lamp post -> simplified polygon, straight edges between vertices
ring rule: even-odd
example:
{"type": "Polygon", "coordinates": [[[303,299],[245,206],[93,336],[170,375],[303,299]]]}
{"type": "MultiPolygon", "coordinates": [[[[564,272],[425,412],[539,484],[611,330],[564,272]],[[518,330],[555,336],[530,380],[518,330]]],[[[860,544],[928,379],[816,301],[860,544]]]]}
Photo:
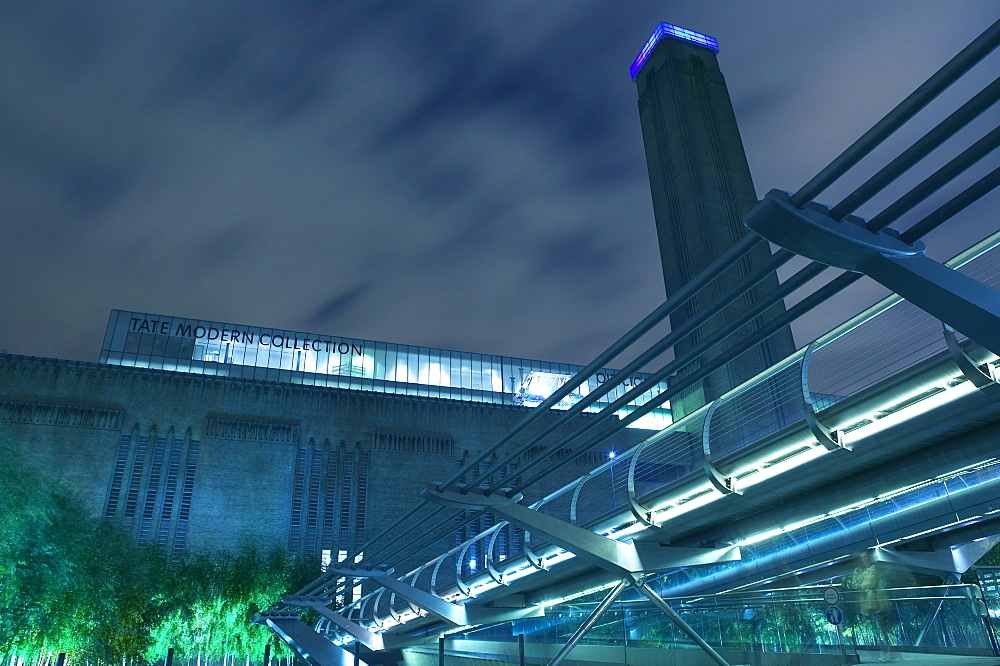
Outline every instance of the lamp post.
{"type": "MultiPolygon", "coordinates": [[[[614,467],[614,466],[613,465],[609,468],[610,476],[611,491],[613,506],[615,509],[617,506],[617,501],[615,495],[614,467]]],[[[616,451],[612,450],[608,452],[608,459],[613,460],[617,455],[616,451]]]]}

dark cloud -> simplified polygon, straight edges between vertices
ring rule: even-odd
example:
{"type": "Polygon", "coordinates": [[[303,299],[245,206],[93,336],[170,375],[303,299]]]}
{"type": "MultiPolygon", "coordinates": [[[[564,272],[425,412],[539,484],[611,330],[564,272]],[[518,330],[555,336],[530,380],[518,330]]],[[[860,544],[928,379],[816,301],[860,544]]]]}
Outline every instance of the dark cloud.
{"type": "Polygon", "coordinates": [[[616,190],[646,175],[642,170],[638,168],[633,160],[619,159],[614,159],[615,156],[609,156],[611,159],[580,162],[572,175],[572,184],[583,191],[616,190]]]}
{"type": "Polygon", "coordinates": [[[209,266],[219,269],[224,269],[227,264],[234,260],[238,261],[250,253],[250,247],[260,236],[258,225],[254,220],[246,220],[241,224],[235,225],[211,236],[202,240],[197,246],[192,247],[188,258],[193,269],[203,269],[209,266]]]}
{"type": "Polygon", "coordinates": [[[304,325],[312,327],[325,327],[356,305],[372,286],[368,284],[360,284],[337,293],[323,304],[314,312],[305,319],[304,325]]]}
{"type": "Polygon", "coordinates": [[[434,210],[445,206],[457,200],[464,199],[475,185],[476,177],[469,171],[458,164],[450,163],[429,168],[416,172],[416,185],[419,195],[430,208],[434,210]]]}
{"type": "MultiPolygon", "coordinates": [[[[550,3],[519,1],[460,3],[289,0],[282,3],[180,0],[164,4],[43,0],[0,6],[0,211],[4,243],[0,282],[32,286],[4,293],[0,344],[13,352],[94,360],[109,310],[115,307],[422,345],[584,363],[660,302],[663,295],[635,93],[627,68],[657,22],[663,19],[714,35],[722,43],[721,59],[758,189],[796,189],[995,18],[995,2],[922,3],[916,12],[911,2],[728,2],[550,3]]],[[[940,243],[956,249],[990,224],[971,212],[940,243]]],[[[846,193],[834,188],[823,197],[832,202],[846,193]]]]}
{"type": "Polygon", "coordinates": [[[614,272],[627,258],[616,253],[605,238],[599,238],[583,233],[577,233],[550,239],[541,243],[537,250],[537,261],[535,269],[538,275],[555,275],[564,276],[572,282],[587,281],[600,281],[601,276],[608,272],[614,272]]]}
{"type": "Polygon", "coordinates": [[[128,182],[128,174],[123,170],[103,169],[96,165],[65,173],[63,182],[70,209],[79,217],[100,213],[108,208],[125,192],[128,182]]]}

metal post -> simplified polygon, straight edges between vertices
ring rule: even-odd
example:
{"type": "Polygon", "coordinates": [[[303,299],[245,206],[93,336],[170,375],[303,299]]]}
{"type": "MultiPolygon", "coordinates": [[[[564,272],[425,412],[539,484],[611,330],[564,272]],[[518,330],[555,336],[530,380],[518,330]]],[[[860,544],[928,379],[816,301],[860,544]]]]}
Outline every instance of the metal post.
{"type": "Polygon", "coordinates": [[[519,666],[525,666],[525,651],[524,634],[518,634],[519,663],[519,666]]]}
{"type": "Polygon", "coordinates": [[[438,644],[439,650],[438,648],[439,662],[439,666],[445,666],[445,637],[440,635],[438,644]]]}
{"type": "Polygon", "coordinates": [[[585,635],[619,597],[631,581],[626,578],[619,582],[590,614],[564,646],[548,664],[548,666],[556,666],[562,662],[585,635]]]}
{"type": "Polygon", "coordinates": [[[713,660],[721,666],[729,666],[728,662],[709,645],[671,608],[651,589],[646,585],[634,585],[645,596],[662,612],[709,655],[713,660]]]}
{"type": "Polygon", "coordinates": [[[841,625],[839,623],[836,627],[838,637],[838,641],[840,646],[842,657],[846,665],[848,658],[841,625]]]}
{"type": "MultiPolygon", "coordinates": [[[[613,463],[609,469],[610,477],[611,495],[613,503],[613,508],[617,508],[617,503],[615,495],[614,469],[614,464],[613,463]]],[[[611,459],[615,458],[612,454],[611,459]]]]}
{"type": "Polygon", "coordinates": [[[998,641],[986,603],[979,585],[973,585],[972,592],[973,603],[976,605],[984,625],[990,646],[995,656],[1000,656],[1000,644],[998,641]]]}
{"type": "MultiPolygon", "coordinates": [[[[165,662],[165,666],[172,666],[173,662],[174,648],[169,648],[167,653],[165,662]]],[[[267,666],[267,662],[265,657],[265,666],[267,666]]]]}

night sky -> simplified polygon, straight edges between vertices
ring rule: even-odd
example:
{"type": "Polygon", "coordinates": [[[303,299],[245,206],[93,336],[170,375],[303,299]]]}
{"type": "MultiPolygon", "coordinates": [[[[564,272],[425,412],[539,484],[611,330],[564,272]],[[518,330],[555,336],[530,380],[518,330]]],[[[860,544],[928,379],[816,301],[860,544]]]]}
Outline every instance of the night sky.
{"type": "MultiPolygon", "coordinates": [[[[96,361],[109,311],[115,308],[376,340],[584,364],[663,300],[663,289],[635,93],[627,69],[659,20],[715,36],[759,195],[774,187],[795,190],[1000,15],[996,0],[950,2],[705,2],[484,1],[412,2],[200,1],[138,2],[12,1],[0,3],[0,347],[18,354],[96,361]]],[[[927,242],[942,257],[996,229],[996,193],[927,242]]],[[[996,53],[954,94],[970,95],[1000,71],[996,53]]],[[[976,138],[998,122],[993,109],[969,129],[976,138]]],[[[956,106],[943,99],[928,111],[939,119],[956,106]]],[[[825,325],[820,317],[798,332],[803,336],[825,325]]],[[[845,188],[821,197],[833,204],[845,188]]]]}

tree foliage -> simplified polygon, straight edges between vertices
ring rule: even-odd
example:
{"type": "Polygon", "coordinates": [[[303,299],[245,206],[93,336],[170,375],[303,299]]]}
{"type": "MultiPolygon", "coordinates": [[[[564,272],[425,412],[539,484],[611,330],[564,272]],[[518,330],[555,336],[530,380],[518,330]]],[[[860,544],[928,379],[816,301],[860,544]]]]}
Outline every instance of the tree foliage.
{"type": "Polygon", "coordinates": [[[209,658],[227,655],[261,655],[267,642],[278,648],[269,629],[249,622],[253,615],[317,574],[318,562],[295,562],[282,550],[263,553],[248,544],[235,553],[224,552],[191,554],[173,560],[158,548],[136,546],[131,536],[118,527],[88,515],[81,502],[68,490],[15,456],[12,447],[0,444],[0,533],[0,654],[37,655],[65,652],[75,660],[121,664],[122,659],[159,660],[173,647],[178,658],[194,653],[209,658]]]}
{"type": "Polygon", "coordinates": [[[248,545],[235,554],[222,552],[211,555],[201,554],[188,556],[176,564],[165,587],[176,592],[177,596],[171,600],[169,611],[164,614],[153,631],[145,656],[152,661],[174,646],[176,655],[200,654],[204,657],[214,658],[226,655],[261,655],[267,642],[275,643],[273,634],[263,626],[253,624],[251,620],[261,609],[265,609],[294,588],[300,587],[304,576],[314,577],[316,572],[306,564],[291,565],[285,551],[276,550],[263,554],[248,545]]]}

